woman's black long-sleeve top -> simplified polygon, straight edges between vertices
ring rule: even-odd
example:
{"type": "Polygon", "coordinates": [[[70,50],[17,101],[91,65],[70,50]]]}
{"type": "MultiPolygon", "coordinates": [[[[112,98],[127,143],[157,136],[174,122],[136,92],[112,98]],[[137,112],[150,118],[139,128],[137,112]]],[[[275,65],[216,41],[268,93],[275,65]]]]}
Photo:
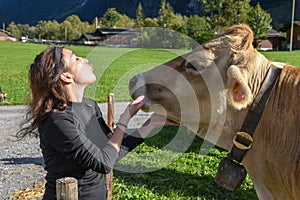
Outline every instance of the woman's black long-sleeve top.
{"type": "Polygon", "coordinates": [[[110,130],[103,119],[101,111],[96,102],[89,99],[84,98],[82,103],[69,103],[65,110],[54,112],[43,122],[39,128],[40,143],[47,173],[46,178],[46,190],[44,195],[44,199],[56,199],[56,180],[65,177],[75,177],[78,181],[78,190],[79,200],[85,199],[89,200],[98,199],[106,199],[106,188],[104,180],[104,175],[110,172],[115,162],[144,141],[137,132],[124,138],[119,153],[108,141],[112,134],[110,130]]]}

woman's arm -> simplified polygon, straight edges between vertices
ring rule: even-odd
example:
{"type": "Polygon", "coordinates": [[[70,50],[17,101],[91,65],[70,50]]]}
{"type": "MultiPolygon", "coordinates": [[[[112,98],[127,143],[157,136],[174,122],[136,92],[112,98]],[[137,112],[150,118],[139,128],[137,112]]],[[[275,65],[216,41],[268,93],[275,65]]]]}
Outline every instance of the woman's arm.
{"type": "Polygon", "coordinates": [[[145,98],[144,96],[140,96],[127,106],[127,107],[121,116],[120,115],[119,123],[115,129],[113,136],[109,139],[110,144],[116,148],[118,152],[120,151],[120,147],[124,136],[124,134],[127,128],[127,126],[130,120],[140,109],[146,102],[145,98]]]}
{"type": "MultiPolygon", "coordinates": [[[[117,150],[118,152],[120,151],[120,147],[124,136],[124,132],[126,131],[128,123],[130,120],[140,109],[146,102],[145,98],[144,96],[140,96],[130,104],[128,106],[124,112],[120,117],[119,123],[118,123],[116,128],[112,137],[109,141],[117,150]]],[[[178,126],[178,124],[174,122],[173,122],[165,117],[157,114],[153,114],[143,125],[142,127],[141,127],[137,130],[138,134],[136,133],[132,136],[135,137],[142,138],[146,138],[151,131],[158,126],[165,125],[171,125],[178,126]]]]}

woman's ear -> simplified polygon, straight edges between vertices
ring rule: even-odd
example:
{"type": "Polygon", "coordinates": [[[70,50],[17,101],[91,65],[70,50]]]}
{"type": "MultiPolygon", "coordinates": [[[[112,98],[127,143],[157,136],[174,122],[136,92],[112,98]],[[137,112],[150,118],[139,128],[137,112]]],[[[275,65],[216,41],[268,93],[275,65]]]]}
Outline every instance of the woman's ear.
{"type": "Polygon", "coordinates": [[[238,67],[234,65],[232,65],[228,68],[227,73],[228,78],[227,87],[227,96],[228,100],[235,109],[240,110],[245,108],[250,104],[251,104],[253,98],[252,93],[243,75],[238,67]]]}
{"type": "Polygon", "coordinates": [[[73,82],[73,78],[72,78],[71,74],[70,74],[67,72],[63,73],[60,75],[60,80],[63,82],[68,84],[69,83],[73,82]]]}

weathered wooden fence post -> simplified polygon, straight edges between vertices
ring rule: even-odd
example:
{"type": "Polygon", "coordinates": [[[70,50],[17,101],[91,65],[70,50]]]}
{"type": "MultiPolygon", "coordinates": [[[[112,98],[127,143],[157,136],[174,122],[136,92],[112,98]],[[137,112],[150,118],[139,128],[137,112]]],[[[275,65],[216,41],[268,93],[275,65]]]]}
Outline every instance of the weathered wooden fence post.
{"type": "MultiPolygon", "coordinates": [[[[111,130],[113,134],[114,131],[114,98],[114,94],[112,93],[111,92],[108,96],[108,101],[107,116],[107,120],[108,126],[111,130]]],[[[113,176],[113,168],[110,173],[106,175],[106,183],[108,191],[107,196],[107,200],[112,200],[112,194],[113,176]]]]}
{"type": "Polygon", "coordinates": [[[78,186],[77,181],[75,178],[71,177],[63,177],[65,178],[57,179],[56,182],[56,188],[57,200],[78,200],[78,186]]]}

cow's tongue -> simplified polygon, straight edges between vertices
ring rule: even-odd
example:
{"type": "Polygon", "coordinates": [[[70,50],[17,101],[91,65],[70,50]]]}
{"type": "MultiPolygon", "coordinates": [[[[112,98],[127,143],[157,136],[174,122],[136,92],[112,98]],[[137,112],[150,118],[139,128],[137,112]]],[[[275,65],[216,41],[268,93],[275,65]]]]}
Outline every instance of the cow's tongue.
{"type": "Polygon", "coordinates": [[[180,123],[173,120],[169,118],[167,118],[168,122],[168,125],[177,126],[181,126],[181,124],[180,123]]]}

